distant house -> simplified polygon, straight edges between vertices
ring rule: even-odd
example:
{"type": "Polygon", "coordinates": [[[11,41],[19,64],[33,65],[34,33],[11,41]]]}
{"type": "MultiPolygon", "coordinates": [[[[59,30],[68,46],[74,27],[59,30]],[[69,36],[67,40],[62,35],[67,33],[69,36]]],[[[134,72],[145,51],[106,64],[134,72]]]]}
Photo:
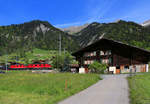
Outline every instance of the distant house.
{"type": "Polygon", "coordinates": [[[132,71],[137,72],[148,72],[148,63],[150,60],[150,51],[126,44],[116,41],[104,38],[103,38],[98,41],[72,54],[72,55],[76,57],[76,59],[79,63],[79,67],[83,67],[87,69],[89,64],[94,63],[92,62],[97,61],[101,63],[105,63],[109,65],[108,69],[106,70],[109,72],[118,74],[119,73],[123,73],[132,71]]]}

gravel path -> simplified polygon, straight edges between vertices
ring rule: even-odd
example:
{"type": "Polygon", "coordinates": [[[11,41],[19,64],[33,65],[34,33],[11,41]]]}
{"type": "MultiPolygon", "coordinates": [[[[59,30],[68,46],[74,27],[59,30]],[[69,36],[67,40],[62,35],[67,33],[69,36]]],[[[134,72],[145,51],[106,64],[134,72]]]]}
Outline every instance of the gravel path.
{"type": "Polygon", "coordinates": [[[128,88],[128,84],[126,79],[127,75],[123,74],[125,75],[121,74],[123,75],[103,75],[103,80],[100,81],[94,85],[84,90],[79,93],[72,96],[68,98],[63,101],[62,101],[57,104],[129,104],[129,100],[128,95],[129,97],[128,88]]]}

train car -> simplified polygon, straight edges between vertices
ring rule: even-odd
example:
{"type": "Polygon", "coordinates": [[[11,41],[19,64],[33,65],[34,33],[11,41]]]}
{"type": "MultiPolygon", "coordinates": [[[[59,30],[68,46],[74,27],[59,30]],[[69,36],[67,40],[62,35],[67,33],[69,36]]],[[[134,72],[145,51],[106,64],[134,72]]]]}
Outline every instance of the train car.
{"type": "Polygon", "coordinates": [[[15,65],[10,65],[8,68],[8,70],[51,70],[52,68],[52,66],[48,64],[33,64],[25,65],[21,64],[17,64],[15,65]]]}

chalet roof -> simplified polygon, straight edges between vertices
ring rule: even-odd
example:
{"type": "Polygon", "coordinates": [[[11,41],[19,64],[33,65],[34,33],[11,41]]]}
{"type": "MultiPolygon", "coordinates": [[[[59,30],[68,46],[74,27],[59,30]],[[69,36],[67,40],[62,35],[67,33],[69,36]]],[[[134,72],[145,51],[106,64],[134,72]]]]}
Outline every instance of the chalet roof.
{"type": "Polygon", "coordinates": [[[99,45],[97,44],[101,44],[102,41],[108,42],[112,44],[119,45],[121,46],[130,48],[135,49],[139,51],[141,51],[150,56],[150,51],[146,50],[145,49],[134,46],[120,42],[120,41],[113,40],[105,38],[101,38],[101,39],[83,48],[71,54],[74,56],[78,56],[77,55],[82,53],[86,51],[88,51],[94,48],[94,46],[99,45]]]}

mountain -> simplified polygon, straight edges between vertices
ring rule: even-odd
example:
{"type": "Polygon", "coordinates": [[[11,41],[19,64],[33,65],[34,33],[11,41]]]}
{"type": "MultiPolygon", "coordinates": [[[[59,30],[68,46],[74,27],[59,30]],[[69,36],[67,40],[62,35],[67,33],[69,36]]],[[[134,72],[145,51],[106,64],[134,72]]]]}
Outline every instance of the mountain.
{"type": "Polygon", "coordinates": [[[143,24],[142,22],[142,26],[146,27],[150,27],[150,20],[145,21],[143,24]]]}
{"type": "Polygon", "coordinates": [[[20,55],[25,53],[26,52],[31,51],[35,48],[43,49],[48,50],[58,50],[59,44],[59,37],[61,36],[62,49],[66,49],[70,52],[75,51],[82,47],[84,47],[95,42],[101,38],[103,37],[106,38],[115,40],[120,41],[124,43],[137,46],[141,48],[150,49],[150,29],[133,22],[129,22],[120,20],[112,23],[99,23],[95,22],[80,27],[80,29],[76,29],[80,32],[75,31],[75,33],[71,35],[57,28],[56,28],[46,21],[35,20],[33,21],[28,22],[21,24],[14,24],[7,26],[0,26],[0,55],[7,54],[15,52],[19,53],[20,55]]]}
{"type": "Polygon", "coordinates": [[[106,38],[123,42],[124,43],[137,46],[142,48],[149,49],[150,49],[150,29],[144,27],[136,23],[132,22],[128,22],[121,20],[118,21],[113,23],[99,23],[95,22],[91,24],[90,25],[74,35],[75,37],[76,35],[76,41],[81,45],[79,46],[84,47],[98,40],[103,37],[106,38]]]}
{"type": "Polygon", "coordinates": [[[68,34],[54,27],[49,23],[46,21],[35,20],[33,21],[28,22],[21,24],[14,24],[7,26],[0,26],[0,54],[16,52],[16,51],[19,52],[30,51],[34,48],[44,49],[49,50],[54,50],[58,49],[59,45],[59,36],[61,36],[62,48],[63,49],[65,49],[69,51],[73,51],[77,49],[78,49],[79,46],[78,45],[74,40],[71,35],[68,34]]]}
{"type": "Polygon", "coordinates": [[[81,26],[73,26],[65,28],[60,28],[61,30],[65,32],[70,34],[74,34],[80,31],[88,26],[90,24],[85,24],[81,26]]]}

